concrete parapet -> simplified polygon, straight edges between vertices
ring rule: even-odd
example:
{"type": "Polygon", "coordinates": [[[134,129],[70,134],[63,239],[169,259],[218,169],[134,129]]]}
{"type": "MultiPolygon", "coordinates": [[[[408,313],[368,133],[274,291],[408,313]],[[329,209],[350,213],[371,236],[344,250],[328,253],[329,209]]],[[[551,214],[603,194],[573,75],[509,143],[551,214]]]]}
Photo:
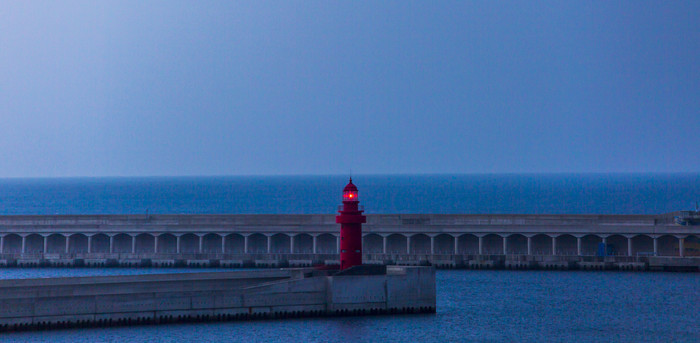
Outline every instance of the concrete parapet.
{"type": "Polygon", "coordinates": [[[471,269],[494,269],[497,265],[496,261],[490,260],[469,260],[467,266],[471,269]]]}
{"type": "Polygon", "coordinates": [[[649,269],[657,271],[693,271],[695,272],[700,271],[700,257],[681,258],[667,257],[651,257],[648,259],[649,263],[649,269]]]}
{"type": "Polygon", "coordinates": [[[242,260],[221,260],[219,263],[221,267],[228,268],[241,268],[245,266],[247,264],[242,260]]]}
{"type": "Polygon", "coordinates": [[[173,267],[175,264],[175,260],[171,259],[153,259],[155,260],[151,260],[151,266],[156,267],[173,267]]]}
{"type": "Polygon", "coordinates": [[[430,261],[430,263],[438,268],[443,269],[453,269],[459,267],[460,265],[458,261],[454,260],[439,259],[439,260],[430,261]]]}
{"type": "Polygon", "coordinates": [[[539,262],[538,264],[541,269],[562,270],[568,270],[575,266],[570,263],[566,261],[542,261],[544,262],[539,262]]]}
{"type": "Polygon", "coordinates": [[[539,267],[537,263],[535,263],[527,261],[507,261],[509,260],[505,261],[505,268],[508,269],[536,269],[539,267]]]}
{"type": "Polygon", "coordinates": [[[209,260],[188,260],[187,259],[186,264],[188,267],[207,267],[211,266],[211,261],[209,260]]]}
{"type": "Polygon", "coordinates": [[[277,260],[255,260],[254,262],[254,266],[258,268],[275,268],[279,267],[280,262],[277,260]]]}
{"type": "Polygon", "coordinates": [[[20,267],[38,267],[43,265],[42,259],[22,259],[17,261],[17,266],[20,267]]]}
{"type": "Polygon", "coordinates": [[[289,260],[289,262],[288,262],[290,267],[310,267],[313,265],[313,261],[311,260],[289,260]]]}
{"type": "Polygon", "coordinates": [[[364,264],[373,265],[383,265],[394,264],[392,263],[386,263],[389,261],[379,260],[368,260],[364,261],[364,264]]]}
{"type": "MultiPolygon", "coordinates": [[[[365,259],[365,264],[419,266],[432,265],[439,269],[467,268],[474,269],[544,269],[617,270],[622,269],[664,271],[700,271],[700,257],[615,256],[534,255],[428,255],[368,254],[369,259],[365,259]]],[[[5,256],[0,259],[0,267],[175,267],[203,267],[244,268],[248,267],[265,268],[302,267],[318,265],[338,265],[339,261],[335,259],[320,259],[329,254],[282,254],[268,255],[254,254],[250,255],[238,254],[217,256],[211,255],[193,255],[188,258],[171,258],[175,257],[188,257],[174,254],[150,254],[130,255],[126,258],[113,259],[109,257],[125,257],[117,255],[85,254],[70,258],[66,255],[54,255],[55,259],[45,259],[40,253],[19,257],[5,256]]]]}
{"type": "Polygon", "coordinates": [[[637,262],[624,262],[622,263],[616,263],[617,267],[621,270],[636,271],[640,271],[647,270],[649,266],[645,263],[637,262]]]}
{"type": "Polygon", "coordinates": [[[142,259],[121,259],[117,261],[118,266],[123,267],[137,267],[141,266],[142,259]]]}
{"type": "Polygon", "coordinates": [[[585,270],[602,270],[606,269],[606,263],[604,262],[579,262],[578,264],[580,269],[585,270]]]}

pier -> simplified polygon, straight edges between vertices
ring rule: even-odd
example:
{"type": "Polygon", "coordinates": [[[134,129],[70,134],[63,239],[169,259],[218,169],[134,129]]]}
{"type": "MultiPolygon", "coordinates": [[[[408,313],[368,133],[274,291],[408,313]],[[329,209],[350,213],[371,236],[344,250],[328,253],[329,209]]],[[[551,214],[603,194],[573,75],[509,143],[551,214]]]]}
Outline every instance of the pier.
{"type": "MultiPolygon", "coordinates": [[[[365,263],[387,265],[435,265],[442,268],[531,268],[576,269],[697,270],[700,266],[700,226],[682,226],[674,222],[674,213],[655,215],[524,215],[492,214],[369,214],[363,228],[363,259],[365,263]],[[600,252],[601,242],[606,248],[600,252]]],[[[315,215],[48,215],[0,216],[0,265],[11,266],[191,266],[280,267],[338,263],[340,237],[334,215],[319,214],[315,215]]]]}
{"type": "Polygon", "coordinates": [[[239,320],[263,318],[277,318],[408,313],[435,313],[436,307],[435,269],[431,267],[364,267],[339,273],[309,269],[295,269],[138,275],[6,280],[0,280],[0,331],[7,331],[72,327],[170,323],[175,322],[239,320]]]}

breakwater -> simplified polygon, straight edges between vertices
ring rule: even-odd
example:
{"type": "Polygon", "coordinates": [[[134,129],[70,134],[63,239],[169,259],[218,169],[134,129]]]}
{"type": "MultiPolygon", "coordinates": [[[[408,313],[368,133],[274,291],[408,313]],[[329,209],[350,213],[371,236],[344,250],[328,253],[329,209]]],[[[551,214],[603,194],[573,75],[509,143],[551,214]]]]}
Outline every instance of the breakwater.
{"type": "Polygon", "coordinates": [[[30,329],[167,323],[171,322],[239,320],[243,319],[400,313],[434,313],[436,308],[435,269],[430,267],[391,267],[352,268],[340,273],[307,269],[295,269],[112,276],[0,280],[0,330],[9,331],[30,329]]]}
{"type": "MultiPolygon", "coordinates": [[[[655,215],[516,215],[390,214],[368,215],[363,231],[363,259],[369,264],[412,265],[430,264],[447,268],[519,268],[697,270],[700,266],[699,226],[683,226],[673,223],[674,213],[655,215]]],[[[256,267],[303,266],[338,263],[339,234],[334,215],[54,215],[0,216],[0,266],[109,266],[217,266],[256,267]]]]}

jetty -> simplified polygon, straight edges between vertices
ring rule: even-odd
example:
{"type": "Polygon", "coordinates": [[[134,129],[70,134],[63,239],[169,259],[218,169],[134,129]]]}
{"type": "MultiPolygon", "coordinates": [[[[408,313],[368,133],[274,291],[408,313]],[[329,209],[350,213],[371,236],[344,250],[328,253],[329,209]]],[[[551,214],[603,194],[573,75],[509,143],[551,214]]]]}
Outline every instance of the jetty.
{"type": "Polygon", "coordinates": [[[244,271],[55,278],[0,280],[0,331],[8,331],[93,326],[106,326],[201,321],[245,320],[251,319],[408,313],[434,313],[436,309],[435,269],[430,267],[370,266],[356,266],[340,272],[308,268],[244,271]]]}
{"type": "MultiPolygon", "coordinates": [[[[434,265],[440,268],[470,268],[662,270],[700,271],[700,225],[678,225],[674,219],[679,213],[653,215],[597,215],[435,214],[368,214],[362,229],[362,260],[367,264],[392,265],[434,265]]],[[[197,267],[300,267],[321,264],[339,264],[340,234],[335,216],[331,214],[289,215],[262,215],[153,214],[149,215],[36,215],[0,216],[0,266],[16,267],[29,266],[139,266],[162,267],[182,266],[197,267]]]]}

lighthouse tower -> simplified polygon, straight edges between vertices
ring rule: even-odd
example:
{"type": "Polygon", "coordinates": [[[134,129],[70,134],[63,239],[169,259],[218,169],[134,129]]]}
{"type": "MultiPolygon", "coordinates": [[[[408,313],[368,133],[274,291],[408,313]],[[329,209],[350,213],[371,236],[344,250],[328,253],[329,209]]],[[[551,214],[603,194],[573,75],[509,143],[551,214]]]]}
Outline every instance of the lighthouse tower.
{"type": "Polygon", "coordinates": [[[340,269],[343,270],[358,265],[362,265],[362,223],[366,223],[366,217],[361,213],[365,212],[359,208],[358,190],[350,178],[349,182],[345,187],[343,191],[343,201],[342,209],[339,211],[340,215],[336,216],[336,223],[341,224],[340,243],[340,269]]]}

